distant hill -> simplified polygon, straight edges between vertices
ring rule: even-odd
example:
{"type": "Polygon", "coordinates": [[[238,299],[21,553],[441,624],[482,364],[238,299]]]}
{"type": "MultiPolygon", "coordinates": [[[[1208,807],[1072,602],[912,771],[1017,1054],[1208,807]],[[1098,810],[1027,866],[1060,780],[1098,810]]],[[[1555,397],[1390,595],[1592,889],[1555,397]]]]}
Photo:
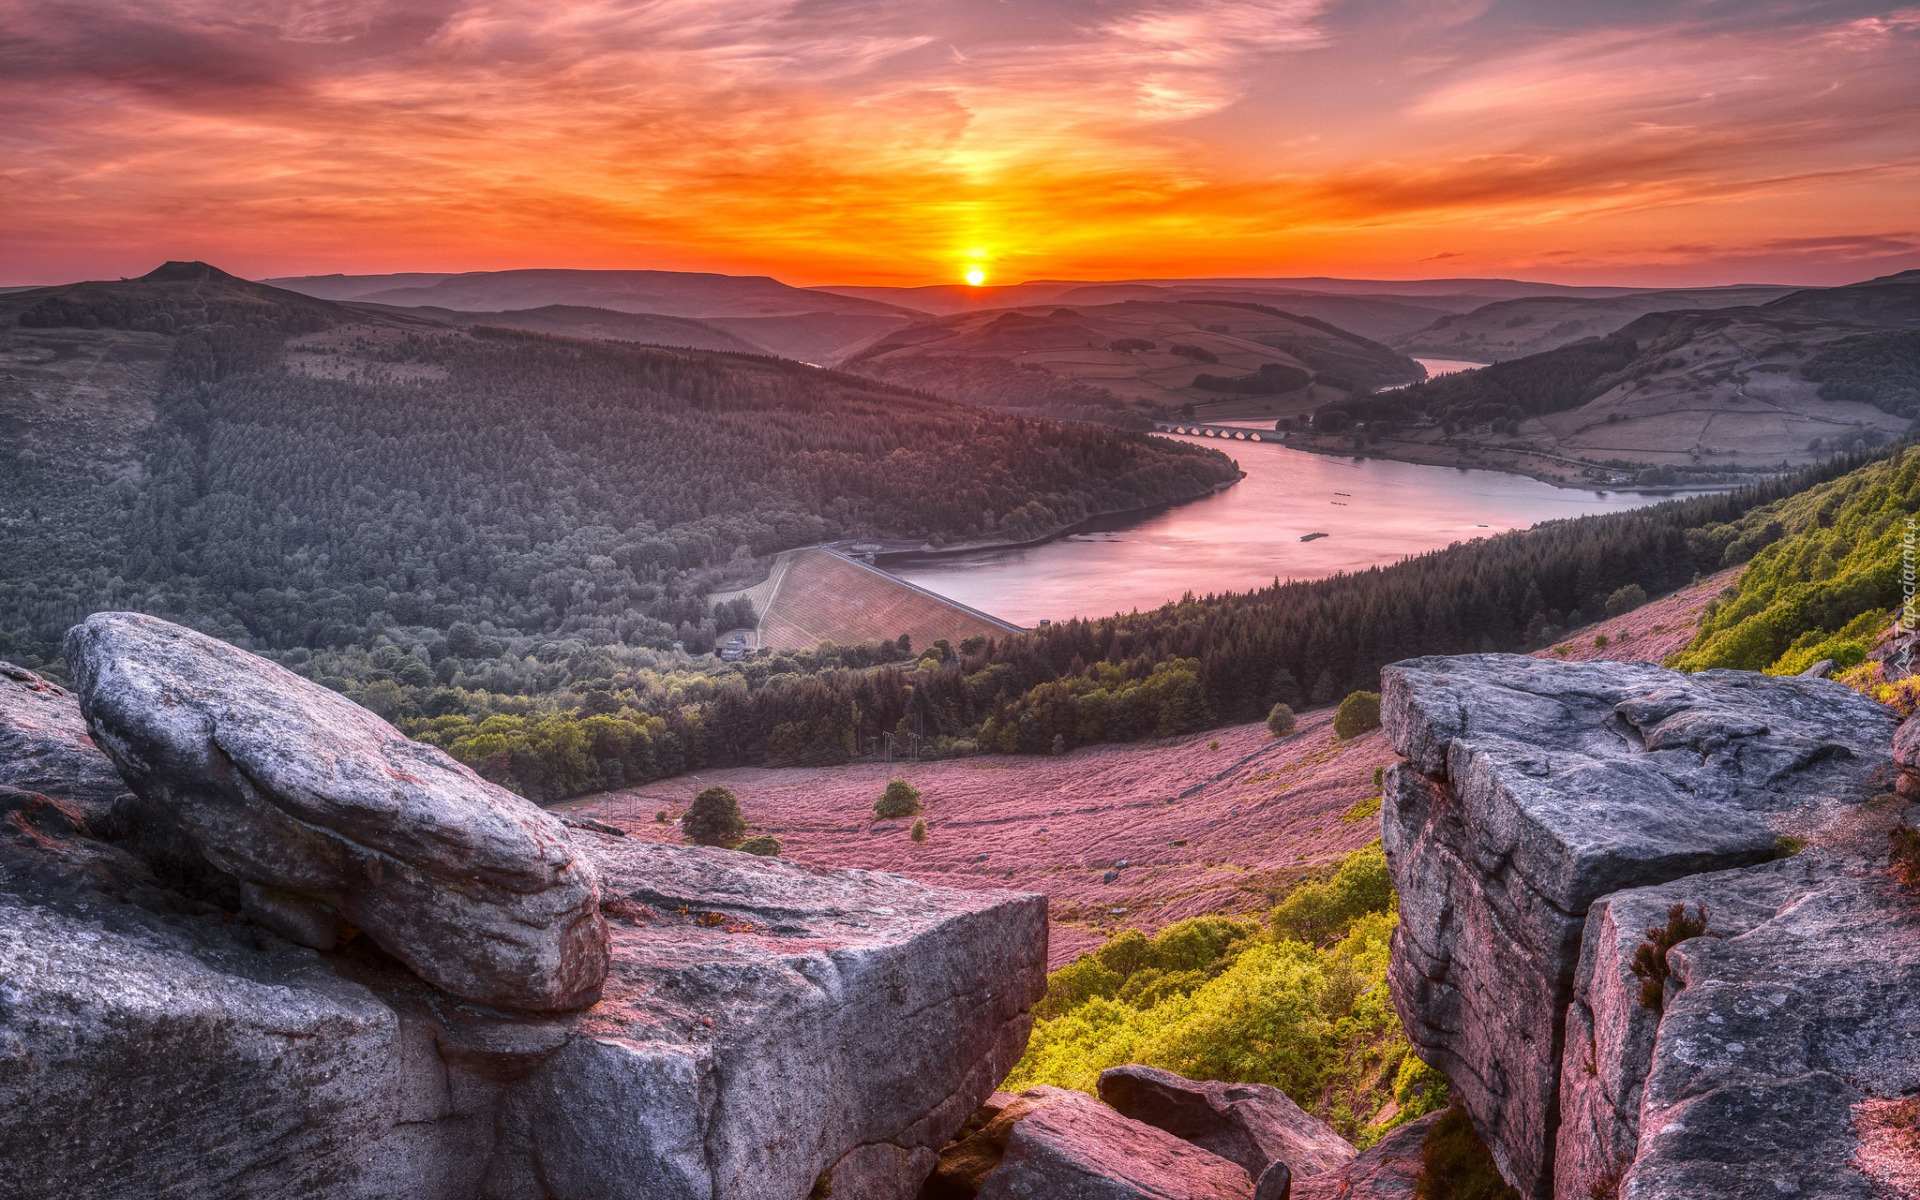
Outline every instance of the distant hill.
{"type": "Polygon", "coordinates": [[[1075,306],[1042,306],[955,315],[887,332],[841,361],[846,370],[996,406],[1050,409],[1076,403],[1155,414],[1191,407],[1208,415],[1247,415],[1299,411],[1351,394],[1419,379],[1424,373],[1416,363],[1378,343],[1319,320],[1247,301],[1173,300],[1075,306]]]}
{"type": "MultiPolygon", "coordinates": [[[[329,299],[463,312],[518,313],[556,309],[598,309],[704,321],[765,353],[823,364],[870,336],[919,318],[917,311],[871,300],[790,287],[769,277],[661,271],[607,271],[534,269],[445,275],[425,274],[296,277],[267,281],[275,286],[329,299]]],[[[541,318],[516,318],[517,326],[561,329],[561,315],[548,312],[541,318]]]]}
{"type": "Polygon", "coordinates": [[[1819,462],[1838,451],[1874,446],[1909,433],[1920,409],[1920,271],[1852,285],[1792,292],[1763,305],[1646,313],[1609,334],[1362,400],[1326,406],[1294,441],[1310,446],[1350,448],[1357,437],[1376,453],[1422,461],[1499,466],[1577,478],[1609,474],[1579,465],[1688,472],[1747,471],[1819,462]],[[1556,465],[1543,455],[1578,461],[1556,465]]]}
{"type": "Polygon", "coordinates": [[[715,632],[704,594],[722,575],[782,549],[845,537],[1023,541],[1098,513],[1195,497],[1236,476],[1219,453],[1106,428],[1026,419],[774,359],[452,326],[417,312],[344,305],[238,279],[200,263],[173,263],[137,281],[73,284],[0,296],[0,655],[31,666],[56,660],[63,629],[90,610],[124,607],[168,616],[301,666],[322,649],[352,678],[414,688],[469,677],[468,688],[522,693],[590,672],[588,648],[703,647],[715,632]]]}
{"type": "Polygon", "coordinates": [[[1227,277],[1221,278],[1150,279],[1106,281],[1045,280],[975,288],[957,284],[910,287],[826,285],[811,290],[881,302],[943,315],[983,307],[1008,307],[1057,301],[1081,289],[1146,288],[1185,291],[1338,295],[1427,300],[1437,306],[1462,311],[1496,300],[1542,295],[1602,297],[1648,290],[1622,287],[1589,287],[1500,279],[1364,280],[1323,277],[1258,278],[1227,277]]]}
{"type": "Polygon", "coordinates": [[[1746,286],[1704,289],[1647,291],[1609,297],[1535,296],[1497,301],[1468,312],[1443,315],[1425,327],[1387,337],[1388,342],[1406,353],[1490,362],[1522,357],[1585,339],[1609,335],[1633,320],[1650,312],[1714,309],[1764,304],[1784,296],[1793,289],[1775,286],[1746,286]]]}
{"type": "Polygon", "coordinates": [[[422,317],[458,327],[485,326],[561,334],[566,336],[666,346],[757,354],[768,353],[768,348],[730,333],[709,322],[649,313],[626,313],[607,309],[568,305],[552,305],[535,309],[492,312],[466,312],[430,306],[408,307],[353,301],[349,307],[394,315],[422,317]]]}

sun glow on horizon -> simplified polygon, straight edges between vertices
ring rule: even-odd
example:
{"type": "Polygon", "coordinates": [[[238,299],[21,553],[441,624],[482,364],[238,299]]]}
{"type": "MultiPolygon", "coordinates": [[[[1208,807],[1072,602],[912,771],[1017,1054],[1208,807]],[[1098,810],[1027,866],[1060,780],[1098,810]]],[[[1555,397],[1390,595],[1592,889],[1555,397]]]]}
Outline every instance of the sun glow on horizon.
{"type": "Polygon", "coordinates": [[[985,283],[986,275],[985,269],[977,265],[968,267],[964,273],[963,277],[968,286],[979,287],[985,283]]]}

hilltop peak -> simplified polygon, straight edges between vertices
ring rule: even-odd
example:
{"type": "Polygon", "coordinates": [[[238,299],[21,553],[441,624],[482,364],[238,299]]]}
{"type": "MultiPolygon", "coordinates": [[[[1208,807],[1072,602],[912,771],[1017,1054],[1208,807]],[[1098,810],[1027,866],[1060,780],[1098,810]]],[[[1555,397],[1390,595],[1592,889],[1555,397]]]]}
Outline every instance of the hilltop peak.
{"type": "Polygon", "coordinates": [[[167,262],[140,278],[140,282],[198,282],[207,281],[230,282],[243,282],[240,278],[202,261],[175,261],[167,262]]]}

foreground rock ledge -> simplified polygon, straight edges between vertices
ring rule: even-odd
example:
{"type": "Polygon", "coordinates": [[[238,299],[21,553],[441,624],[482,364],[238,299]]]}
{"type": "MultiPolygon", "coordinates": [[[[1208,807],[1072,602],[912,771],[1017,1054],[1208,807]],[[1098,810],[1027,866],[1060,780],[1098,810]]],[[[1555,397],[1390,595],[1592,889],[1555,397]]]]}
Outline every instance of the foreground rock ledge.
{"type": "Polygon", "coordinates": [[[573,848],[599,870],[612,912],[612,967],[598,1006],[562,1016],[511,1016],[453,1000],[362,940],[323,955],[159,886],[142,861],[92,836],[78,808],[40,795],[0,788],[0,1112],[0,1194],[90,1200],[205,1200],[249,1196],[325,1200],[801,1200],[831,1171],[836,1198],[902,1200],[915,1195],[935,1156],[1025,1048],[1029,1007],[1044,990],[1045,908],[1041,896],[942,890],[871,872],[821,872],[725,851],[652,845],[581,831],[573,848]]]}
{"type": "Polygon", "coordinates": [[[65,653],[93,739],[139,795],[180,829],[214,867],[238,881],[250,915],[297,942],[325,950],[341,934],[343,917],[422,976],[456,996],[504,1008],[552,1012],[592,1003],[607,969],[607,933],[592,872],[578,861],[562,824],[527,801],[483,780],[435,748],[410,741],[367,710],[262,658],[160,619],[132,613],[95,614],[67,633],[65,653]]]}
{"type": "MultiPolygon", "coordinates": [[[[1503,1171],[1525,1196],[1583,1198],[1618,1186],[1624,1174],[1634,1197],[1748,1195],[1729,1173],[1710,1185],[1706,1163],[1746,1162],[1746,1178],[1768,1169],[1767,1152],[1734,1132],[1753,1112],[1726,1105],[1737,1092],[1678,1064],[1697,1061],[1703,1044],[1680,1035],[1682,1016],[1702,1001],[1689,997],[1671,1007],[1666,1027],[1633,1018],[1620,994],[1622,973],[1651,921],[1649,901],[1630,902],[1628,890],[1670,885],[1672,902],[1723,904],[1739,920],[1773,929],[1738,962],[1755,963],[1761,947],[1821,944],[1822,937],[1770,916],[1760,884],[1707,884],[1723,876],[1784,870],[1839,872],[1877,871],[1886,860],[1883,826],[1877,844],[1861,832],[1893,781],[1889,755],[1895,721],[1885,708],[1831,681],[1727,671],[1683,675],[1646,664],[1553,662],[1505,655],[1421,658],[1390,665],[1383,673],[1383,724],[1406,763],[1391,771],[1381,825],[1402,919],[1394,935],[1391,992],[1417,1050],[1448,1074],[1503,1171]],[[1704,1106],[1699,1121],[1674,1116],[1712,1095],[1726,1112],[1709,1122],[1704,1106]],[[1811,838],[1807,862],[1784,868],[1769,861],[1811,838]],[[1692,1128],[1680,1142],[1645,1137],[1639,1130],[1692,1128]],[[1568,1031],[1579,967],[1583,1000],[1568,1031]],[[1604,914],[1621,904],[1624,934],[1604,914]]],[[[1810,1112],[1771,1130],[1774,1176],[1798,1188],[1787,1160],[1796,1142],[1848,1157],[1814,1127],[1832,1114],[1810,1112]]],[[[1889,934],[1906,920],[1879,885],[1815,882],[1803,886],[1835,898],[1880,896],[1868,926],[1889,934]]],[[[1757,1069],[1770,1057],[1785,1074],[1803,1070],[1798,1036],[1784,1023],[1754,1043],[1757,1069]]],[[[1682,943],[1669,959],[1684,983],[1693,962],[1767,974],[1758,966],[1735,966],[1709,938],[1682,943]]],[[[1849,1036],[1881,1037],[1859,1014],[1831,1009],[1824,1025],[1849,1036]]],[[[1827,944],[1862,943],[1828,920],[1827,944]]],[[[1773,1094],[1815,1102],[1805,1088],[1773,1094]]]]}

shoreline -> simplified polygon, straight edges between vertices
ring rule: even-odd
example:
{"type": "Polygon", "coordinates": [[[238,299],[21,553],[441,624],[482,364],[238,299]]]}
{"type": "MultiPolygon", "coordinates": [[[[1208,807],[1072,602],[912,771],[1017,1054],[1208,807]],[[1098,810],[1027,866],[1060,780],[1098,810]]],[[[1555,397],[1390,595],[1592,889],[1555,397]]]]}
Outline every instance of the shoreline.
{"type": "MultiPolygon", "coordinates": [[[[1469,460],[1464,453],[1423,455],[1400,453],[1374,446],[1361,449],[1311,444],[1297,439],[1304,431],[1286,431],[1287,435],[1275,444],[1293,450],[1330,456],[1360,459],[1373,458],[1416,465],[1466,470],[1479,470],[1524,477],[1566,490],[1614,492],[1650,495],[1732,491],[1787,472],[1753,472],[1740,481],[1645,485],[1575,479],[1543,469],[1528,469],[1517,462],[1508,464],[1493,461],[1469,460]]],[[[1544,459],[1573,466],[1577,461],[1536,451],[1505,450],[1498,448],[1481,448],[1479,454],[1502,454],[1517,459],[1544,459]]],[[[1582,464],[1583,469],[1608,469],[1595,464],[1582,464]]]]}
{"type": "Polygon", "coordinates": [[[1019,541],[992,540],[955,543],[933,548],[924,544],[907,546],[881,539],[846,540],[820,544],[820,548],[855,557],[861,557],[850,547],[879,545],[882,549],[868,552],[877,567],[907,560],[932,560],[973,553],[1030,548],[1046,544],[1077,533],[1100,531],[1092,527],[1103,521],[1124,520],[1130,521],[1218,495],[1248,477],[1245,471],[1237,471],[1234,478],[1187,497],[1093,513],[1072,524],[1033,538],[1019,541]]]}

